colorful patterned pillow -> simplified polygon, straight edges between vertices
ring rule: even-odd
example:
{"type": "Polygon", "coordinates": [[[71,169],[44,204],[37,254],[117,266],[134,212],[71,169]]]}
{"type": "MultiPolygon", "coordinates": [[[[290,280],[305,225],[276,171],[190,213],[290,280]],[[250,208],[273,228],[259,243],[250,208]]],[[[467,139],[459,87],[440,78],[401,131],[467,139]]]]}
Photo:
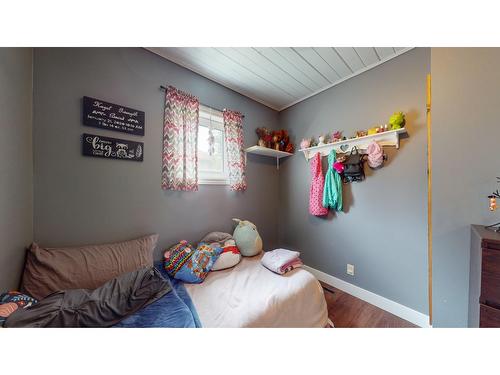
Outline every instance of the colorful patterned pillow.
{"type": "Polygon", "coordinates": [[[204,280],[208,273],[212,268],[215,262],[223,250],[218,244],[212,244],[200,243],[193,253],[188,257],[184,263],[178,270],[173,277],[188,283],[200,283],[204,280]]]}
{"type": "Polygon", "coordinates": [[[34,305],[39,301],[29,296],[16,291],[11,291],[0,295],[0,326],[3,326],[7,318],[15,311],[19,308],[27,308],[34,305]]]}
{"type": "Polygon", "coordinates": [[[184,265],[194,253],[195,249],[187,241],[183,240],[178,243],[172,246],[164,252],[164,267],[167,272],[169,276],[174,277],[177,273],[184,265]]]}

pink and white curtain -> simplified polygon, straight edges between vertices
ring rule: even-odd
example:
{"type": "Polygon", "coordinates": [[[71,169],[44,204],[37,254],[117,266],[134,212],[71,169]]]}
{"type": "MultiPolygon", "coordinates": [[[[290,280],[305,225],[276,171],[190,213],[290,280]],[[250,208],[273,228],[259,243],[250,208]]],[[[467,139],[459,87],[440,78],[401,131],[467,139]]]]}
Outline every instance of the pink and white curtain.
{"type": "Polygon", "coordinates": [[[242,191],[246,190],[245,161],[243,137],[242,114],[238,112],[228,110],[224,110],[223,114],[225,134],[225,142],[227,150],[229,175],[229,181],[231,189],[237,191],[242,191]]]}
{"type": "Polygon", "coordinates": [[[169,86],[166,91],[163,136],[162,189],[188,191],[198,191],[197,150],[198,124],[199,116],[199,100],[195,97],[169,86]]]}

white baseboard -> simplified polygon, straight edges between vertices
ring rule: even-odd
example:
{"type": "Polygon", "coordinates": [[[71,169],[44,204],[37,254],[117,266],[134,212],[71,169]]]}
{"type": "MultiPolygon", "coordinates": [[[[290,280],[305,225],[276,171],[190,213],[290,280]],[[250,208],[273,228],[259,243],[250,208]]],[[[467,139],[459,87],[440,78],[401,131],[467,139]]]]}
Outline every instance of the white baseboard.
{"type": "Polygon", "coordinates": [[[429,316],[391,300],[359,287],[340,279],[308,266],[305,265],[302,267],[312,273],[317,279],[369,303],[393,314],[420,327],[429,328],[429,316]]]}

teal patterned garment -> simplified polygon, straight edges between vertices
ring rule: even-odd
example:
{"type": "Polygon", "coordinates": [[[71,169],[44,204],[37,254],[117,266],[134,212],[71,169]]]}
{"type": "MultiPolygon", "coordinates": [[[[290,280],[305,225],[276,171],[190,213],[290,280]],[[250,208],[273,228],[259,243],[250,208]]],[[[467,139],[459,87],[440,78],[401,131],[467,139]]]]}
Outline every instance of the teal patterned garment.
{"type": "Polygon", "coordinates": [[[325,182],[323,196],[323,206],[326,208],[330,208],[336,211],[343,211],[342,190],[342,183],[341,178],[337,171],[332,167],[336,160],[336,154],[335,150],[331,150],[330,154],[328,156],[328,169],[325,176],[325,182]]]}

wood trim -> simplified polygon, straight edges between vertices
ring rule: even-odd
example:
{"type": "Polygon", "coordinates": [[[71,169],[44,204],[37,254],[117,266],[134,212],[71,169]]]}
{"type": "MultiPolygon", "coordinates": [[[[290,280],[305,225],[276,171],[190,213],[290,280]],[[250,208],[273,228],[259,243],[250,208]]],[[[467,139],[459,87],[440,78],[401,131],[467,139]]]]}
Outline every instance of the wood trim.
{"type": "Polygon", "coordinates": [[[427,74],[427,101],[426,105],[427,113],[427,165],[428,211],[427,219],[428,223],[427,235],[428,239],[427,243],[428,245],[428,294],[429,316],[429,324],[432,325],[433,321],[432,289],[432,212],[432,139],[431,116],[431,106],[432,102],[431,89],[431,74],[427,74]]]}

